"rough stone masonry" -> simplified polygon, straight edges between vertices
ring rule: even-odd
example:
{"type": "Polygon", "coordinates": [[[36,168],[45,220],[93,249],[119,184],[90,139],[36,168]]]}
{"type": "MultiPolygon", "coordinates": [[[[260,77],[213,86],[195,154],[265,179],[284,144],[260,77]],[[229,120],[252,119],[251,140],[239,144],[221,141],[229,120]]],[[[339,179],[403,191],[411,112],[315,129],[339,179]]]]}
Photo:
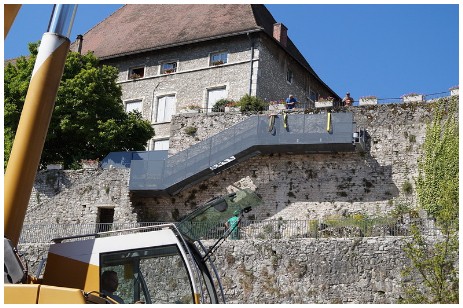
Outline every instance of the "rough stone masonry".
{"type": "MultiPolygon", "coordinates": [[[[294,219],[339,218],[356,213],[369,216],[382,215],[392,210],[397,203],[404,202],[415,206],[414,180],[417,175],[417,161],[421,154],[421,146],[424,141],[426,125],[432,118],[431,103],[409,103],[347,108],[353,113],[357,126],[365,128],[368,134],[368,148],[366,153],[291,155],[268,155],[255,157],[174,196],[166,197],[142,198],[130,196],[128,189],[129,170],[119,169],[103,170],[39,171],[31,197],[25,225],[77,224],[98,222],[99,208],[114,208],[114,223],[145,221],[175,221],[211,198],[233,191],[234,186],[254,189],[265,201],[261,207],[252,211],[249,219],[294,219]],[[412,184],[412,192],[402,190],[404,183],[412,184]]],[[[276,240],[268,241],[249,240],[227,241],[216,254],[228,301],[234,303],[395,303],[400,296],[400,270],[407,261],[400,248],[404,240],[399,237],[385,238],[276,240]]],[[[171,155],[236,123],[249,115],[237,113],[178,115],[172,119],[170,149],[171,155]],[[198,128],[193,136],[186,134],[184,129],[191,126],[198,128]]],[[[36,268],[41,253],[46,247],[23,243],[20,248],[24,251],[32,269],[36,268]]]]}

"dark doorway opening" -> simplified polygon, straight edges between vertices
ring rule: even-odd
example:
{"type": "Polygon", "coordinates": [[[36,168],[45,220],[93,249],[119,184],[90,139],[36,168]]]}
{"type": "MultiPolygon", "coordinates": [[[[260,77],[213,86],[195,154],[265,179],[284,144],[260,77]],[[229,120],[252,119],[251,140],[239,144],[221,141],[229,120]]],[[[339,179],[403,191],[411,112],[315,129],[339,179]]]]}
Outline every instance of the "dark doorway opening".
{"type": "Polygon", "coordinates": [[[112,230],[112,226],[114,218],[114,208],[98,208],[98,216],[97,221],[96,232],[103,232],[112,230]]]}

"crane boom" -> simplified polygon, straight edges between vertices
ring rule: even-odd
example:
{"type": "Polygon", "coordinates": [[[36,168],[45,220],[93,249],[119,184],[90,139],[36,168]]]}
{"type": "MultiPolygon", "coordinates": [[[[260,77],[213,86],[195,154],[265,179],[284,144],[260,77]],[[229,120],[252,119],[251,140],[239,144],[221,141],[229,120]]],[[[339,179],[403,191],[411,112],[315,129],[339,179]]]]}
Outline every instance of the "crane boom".
{"type": "Polygon", "coordinates": [[[6,38],[13,23],[21,7],[21,4],[4,4],[4,39],[6,38]]]}
{"type": "Polygon", "coordinates": [[[39,164],[58,89],[63,72],[66,58],[69,50],[70,42],[69,38],[64,35],[69,35],[77,5],[55,5],[51,22],[48,31],[43,35],[21,116],[5,174],[4,197],[4,236],[10,240],[15,247],[18,243],[19,239],[35,177],[39,164]],[[69,21],[68,25],[65,21],[69,21]]]}

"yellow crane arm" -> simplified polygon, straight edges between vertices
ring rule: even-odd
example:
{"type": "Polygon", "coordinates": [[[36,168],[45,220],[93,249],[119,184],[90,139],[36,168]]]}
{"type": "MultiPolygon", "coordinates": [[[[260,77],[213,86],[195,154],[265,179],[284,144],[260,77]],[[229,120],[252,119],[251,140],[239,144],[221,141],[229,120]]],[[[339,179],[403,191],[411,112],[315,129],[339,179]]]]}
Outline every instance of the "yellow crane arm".
{"type": "Polygon", "coordinates": [[[48,32],[43,35],[22,112],[4,178],[4,236],[12,241],[13,246],[17,246],[36,174],[52,113],[70,44],[68,37],[76,11],[77,5],[55,5],[48,32]]]}
{"type": "Polygon", "coordinates": [[[8,34],[9,31],[21,7],[21,4],[4,4],[4,40],[8,34]]]}

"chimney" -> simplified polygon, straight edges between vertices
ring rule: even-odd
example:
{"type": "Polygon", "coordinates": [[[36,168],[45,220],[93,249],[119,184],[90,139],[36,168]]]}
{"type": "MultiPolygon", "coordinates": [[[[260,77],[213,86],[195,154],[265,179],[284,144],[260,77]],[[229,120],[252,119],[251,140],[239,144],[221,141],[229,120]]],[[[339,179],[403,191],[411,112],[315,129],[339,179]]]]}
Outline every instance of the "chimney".
{"type": "Polygon", "coordinates": [[[81,53],[83,40],[83,36],[79,34],[76,39],[77,41],[77,51],[80,55],[81,53]]]}
{"type": "Polygon", "coordinates": [[[286,47],[287,43],[287,28],[281,23],[275,23],[273,26],[273,37],[278,41],[279,41],[282,46],[286,47]]]}

